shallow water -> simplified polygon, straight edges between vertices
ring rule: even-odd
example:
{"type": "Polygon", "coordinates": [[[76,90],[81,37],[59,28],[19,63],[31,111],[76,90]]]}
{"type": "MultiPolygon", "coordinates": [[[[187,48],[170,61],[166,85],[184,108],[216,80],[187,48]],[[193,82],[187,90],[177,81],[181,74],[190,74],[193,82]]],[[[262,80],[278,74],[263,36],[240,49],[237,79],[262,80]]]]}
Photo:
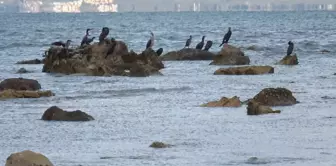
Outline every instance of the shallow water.
{"type": "Polygon", "coordinates": [[[3,37],[0,43],[0,80],[19,76],[38,80],[44,89],[52,90],[57,95],[50,98],[3,100],[0,106],[0,126],[2,133],[0,137],[0,161],[4,162],[11,153],[28,149],[45,154],[55,165],[61,166],[84,165],[187,165],[200,166],[211,165],[215,166],[260,164],[274,166],[293,165],[297,166],[336,165],[335,127],[336,123],[336,105],[335,66],[336,45],[335,12],[238,12],[202,13],[124,13],[100,14],[0,14],[0,33],[3,37]],[[149,36],[148,29],[152,29],[156,36],[156,48],[163,47],[165,52],[182,48],[189,35],[194,35],[194,47],[204,35],[215,42],[212,51],[219,51],[219,44],[228,27],[232,26],[233,34],[231,40],[232,45],[245,47],[255,45],[259,47],[258,51],[245,51],[246,55],[250,56],[251,64],[267,64],[275,66],[275,74],[256,76],[214,76],[213,72],[220,66],[209,66],[210,61],[176,62],[164,62],[166,67],[162,72],[165,76],[153,76],[145,78],[69,76],[41,73],[42,65],[15,65],[16,61],[41,57],[48,44],[56,40],[66,40],[70,38],[78,45],[87,26],[95,28],[92,35],[99,35],[100,27],[107,26],[111,28],[110,35],[126,42],[130,48],[138,52],[144,48],[149,36]],[[197,106],[206,102],[236,95],[245,100],[252,97],[265,87],[284,87],[290,89],[301,103],[294,106],[278,107],[283,113],[258,116],[246,116],[246,106],[239,108],[203,108],[197,106]],[[66,110],[80,109],[95,117],[95,121],[81,123],[75,122],[46,122],[39,120],[46,109],[54,104],[66,110]],[[288,40],[295,42],[295,51],[298,55],[300,64],[292,67],[272,65],[284,56],[288,40]],[[148,147],[153,141],[161,141],[175,145],[171,148],[155,150],[148,147]],[[27,74],[14,74],[21,66],[32,72],[27,74]],[[328,54],[320,54],[321,49],[332,51],[328,54]],[[252,162],[247,159],[255,156],[259,159],[252,162]]]}

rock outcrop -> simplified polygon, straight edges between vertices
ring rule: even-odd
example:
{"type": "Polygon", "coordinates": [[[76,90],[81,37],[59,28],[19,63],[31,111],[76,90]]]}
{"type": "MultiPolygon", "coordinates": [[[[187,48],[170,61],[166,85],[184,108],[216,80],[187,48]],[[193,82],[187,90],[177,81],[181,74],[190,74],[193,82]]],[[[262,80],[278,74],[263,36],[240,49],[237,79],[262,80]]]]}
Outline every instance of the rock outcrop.
{"type": "Polygon", "coordinates": [[[34,152],[29,150],[25,150],[25,151],[14,153],[12,154],[7,158],[5,166],[53,166],[53,165],[49,159],[45,156],[39,153],[34,152]]]}
{"type": "Polygon", "coordinates": [[[269,106],[265,106],[260,103],[253,100],[249,101],[247,108],[247,115],[257,115],[273,113],[279,113],[282,111],[278,110],[274,111],[269,106]]]}
{"type": "Polygon", "coordinates": [[[175,61],[192,60],[213,60],[215,56],[215,54],[207,51],[190,48],[185,48],[178,51],[175,51],[169,52],[166,54],[160,57],[162,60],[167,61],[175,61]]]}
{"type": "Polygon", "coordinates": [[[297,103],[298,103],[295,97],[293,96],[291,91],[285,88],[268,88],[264,89],[255,96],[254,96],[253,100],[260,103],[260,104],[268,106],[286,106],[293,105],[297,103]]]}
{"type": "Polygon", "coordinates": [[[18,78],[11,78],[3,80],[0,84],[0,91],[3,90],[9,89],[18,90],[26,90],[35,91],[41,89],[41,85],[38,82],[38,81],[32,79],[18,78]]]}
{"type": "Polygon", "coordinates": [[[54,94],[50,91],[39,91],[23,90],[19,90],[5,89],[7,90],[0,91],[0,99],[20,98],[32,98],[49,97],[54,96],[54,94]]]}
{"type": "Polygon", "coordinates": [[[167,148],[172,146],[173,145],[162,143],[164,142],[154,142],[148,147],[157,148],[167,148]]]}
{"type": "Polygon", "coordinates": [[[222,97],[219,101],[212,101],[208,103],[200,105],[203,107],[239,107],[241,106],[241,102],[239,98],[240,97],[235,96],[231,98],[222,97]]]}
{"type": "Polygon", "coordinates": [[[21,68],[15,73],[21,74],[28,73],[28,72],[25,68],[21,68]]]}
{"type": "Polygon", "coordinates": [[[17,62],[16,64],[43,64],[43,60],[35,59],[31,60],[25,60],[17,62]]]}
{"type": "Polygon", "coordinates": [[[63,110],[56,106],[52,106],[46,110],[42,116],[41,120],[52,121],[87,121],[94,120],[94,118],[86,113],[79,110],[74,111],[70,112],[63,110]]]}
{"type": "Polygon", "coordinates": [[[245,66],[243,67],[237,67],[225,68],[221,68],[215,71],[214,75],[252,75],[269,74],[274,73],[274,68],[270,66],[245,66]]]}
{"type": "Polygon", "coordinates": [[[298,63],[298,59],[296,53],[295,55],[290,55],[286,56],[281,60],[276,64],[285,65],[298,65],[299,61],[298,63]]]}
{"type": "Polygon", "coordinates": [[[213,60],[210,64],[211,65],[247,65],[251,62],[250,61],[249,57],[244,55],[244,52],[240,49],[230,45],[226,45],[228,46],[224,46],[219,54],[215,56],[213,60]]]}
{"type": "Polygon", "coordinates": [[[128,52],[128,49],[125,43],[121,41],[115,41],[107,40],[103,43],[99,44],[95,43],[84,48],[68,49],[57,47],[50,47],[47,53],[42,71],[48,73],[60,73],[67,74],[82,73],[93,76],[110,76],[114,75],[121,76],[148,76],[152,74],[157,74],[164,66],[162,62],[159,58],[154,50],[150,49],[145,50],[139,55],[133,52],[128,52]]]}

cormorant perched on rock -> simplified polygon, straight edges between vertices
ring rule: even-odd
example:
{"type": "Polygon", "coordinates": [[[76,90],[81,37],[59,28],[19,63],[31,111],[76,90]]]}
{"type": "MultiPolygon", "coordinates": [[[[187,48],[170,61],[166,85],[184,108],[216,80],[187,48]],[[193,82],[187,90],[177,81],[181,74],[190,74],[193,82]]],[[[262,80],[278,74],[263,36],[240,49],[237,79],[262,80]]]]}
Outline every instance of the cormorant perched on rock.
{"type": "Polygon", "coordinates": [[[73,42],[71,40],[67,40],[66,43],[62,42],[63,41],[54,42],[50,45],[58,46],[61,46],[65,48],[68,48],[69,47],[71,42],[73,42]]]}
{"type": "Polygon", "coordinates": [[[81,46],[85,45],[84,44],[88,45],[93,41],[95,37],[90,38],[87,36],[90,36],[89,31],[93,29],[87,29],[86,32],[86,34],[83,38],[81,42],[81,46]]]}
{"type": "Polygon", "coordinates": [[[163,52],[163,48],[159,48],[156,52],[159,57],[163,52]]]}
{"type": "Polygon", "coordinates": [[[102,43],[108,35],[109,33],[109,28],[107,27],[103,27],[101,33],[99,37],[99,43],[102,43]]]}
{"type": "Polygon", "coordinates": [[[190,35],[189,39],[187,40],[184,48],[188,47],[188,49],[190,45],[192,40],[192,36],[190,35]]]}
{"type": "Polygon", "coordinates": [[[221,47],[223,44],[228,43],[229,40],[231,36],[232,32],[231,31],[231,26],[230,28],[229,26],[228,31],[225,35],[223,39],[222,44],[218,47],[221,47]]]}
{"type": "Polygon", "coordinates": [[[287,56],[291,55],[293,51],[294,47],[294,43],[290,41],[289,40],[288,45],[289,45],[287,51],[287,56]]]}
{"type": "Polygon", "coordinates": [[[151,48],[152,48],[152,47],[154,44],[154,35],[152,31],[150,32],[151,36],[147,43],[146,48],[146,49],[151,48]]]}
{"type": "Polygon", "coordinates": [[[208,51],[211,47],[213,43],[212,41],[207,41],[206,45],[205,46],[204,51],[208,51]]]}
{"type": "Polygon", "coordinates": [[[205,35],[204,37],[203,35],[202,40],[201,42],[197,44],[196,49],[200,49],[201,50],[203,48],[204,44],[205,35]]]}

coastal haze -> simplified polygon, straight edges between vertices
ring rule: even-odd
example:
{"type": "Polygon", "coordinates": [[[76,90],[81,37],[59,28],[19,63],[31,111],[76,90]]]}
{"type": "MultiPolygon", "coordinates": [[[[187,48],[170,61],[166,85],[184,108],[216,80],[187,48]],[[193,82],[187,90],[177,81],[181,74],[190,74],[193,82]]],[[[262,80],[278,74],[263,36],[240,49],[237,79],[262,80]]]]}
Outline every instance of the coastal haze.
{"type": "Polygon", "coordinates": [[[190,0],[169,0],[171,1],[163,0],[0,0],[0,12],[27,12],[31,13],[46,12],[70,12],[74,13],[81,12],[131,12],[175,11],[175,12],[182,11],[284,11],[307,10],[336,10],[336,2],[331,0],[298,0],[294,1],[286,0],[206,0],[202,1],[190,0]]]}

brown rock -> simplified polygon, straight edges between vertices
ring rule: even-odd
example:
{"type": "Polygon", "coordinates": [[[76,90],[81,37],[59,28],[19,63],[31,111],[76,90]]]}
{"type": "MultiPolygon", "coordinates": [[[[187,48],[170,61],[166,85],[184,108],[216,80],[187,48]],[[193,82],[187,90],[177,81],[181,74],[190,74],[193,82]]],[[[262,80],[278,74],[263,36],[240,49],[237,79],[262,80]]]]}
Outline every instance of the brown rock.
{"type": "Polygon", "coordinates": [[[3,80],[0,84],[0,90],[10,89],[17,90],[29,90],[33,91],[41,89],[41,85],[38,82],[38,81],[32,79],[18,78],[10,78],[3,80]]]}
{"type": "Polygon", "coordinates": [[[214,75],[256,75],[265,74],[274,73],[274,68],[270,66],[245,66],[243,67],[237,67],[225,68],[221,68],[215,71],[214,75]]]}
{"type": "Polygon", "coordinates": [[[35,59],[31,60],[25,60],[17,62],[16,64],[43,64],[43,60],[35,59]]]}
{"type": "Polygon", "coordinates": [[[42,166],[53,166],[53,165],[49,159],[45,156],[39,153],[34,152],[29,150],[27,150],[20,152],[11,154],[7,159],[6,162],[5,166],[42,166]]]}
{"type": "Polygon", "coordinates": [[[185,48],[178,51],[175,51],[169,52],[161,57],[162,60],[165,61],[175,61],[192,60],[213,60],[213,59],[215,56],[216,55],[212,53],[207,51],[197,49],[189,48],[185,48]]]}
{"type": "Polygon", "coordinates": [[[8,89],[6,90],[0,91],[0,97],[1,99],[18,98],[34,98],[47,97],[54,96],[54,94],[50,91],[38,91],[20,90],[16,90],[8,89]]]}
{"type": "Polygon", "coordinates": [[[94,120],[94,118],[86,113],[79,110],[78,110],[71,112],[65,111],[56,106],[52,106],[46,110],[42,116],[41,120],[52,121],[87,121],[94,120]]]}
{"type": "Polygon", "coordinates": [[[133,52],[128,52],[128,49],[125,43],[121,41],[114,41],[106,40],[106,42],[100,44],[96,43],[85,47],[86,48],[81,48],[65,50],[62,48],[56,47],[52,47],[47,51],[48,53],[43,68],[43,72],[52,73],[62,73],[67,74],[82,73],[93,76],[111,76],[115,75],[120,76],[131,76],[132,74],[137,75],[131,72],[131,74],[126,71],[152,71],[147,73],[137,74],[142,76],[142,77],[151,75],[153,73],[158,73],[160,69],[165,68],[162,62],[157,55],[156,52],[151,49],[147,49],[139,55],[133,52]],[[113,51],[110,51],[113,47],[113,51]],[[136,65],[136,70],[134,68],[136,65]]]}
{"type": "Polygon", "coordinates": [[[284,106],[293,105],[297,103],[298,103],[295,97],[293,96],[291,91],[287,89],[283,88],[267,88],[265,89],[264,89],[255,96],[254,96],[253,100],[262,104],[262,105],[273,106],[284,106]]]}
{"type": "Polygon", "coordinates": [[[286,56],[276,64],[285,65],[298,65],[299,62],[298,61],[297,55],[290,55],[286,56]]]}
{"type": "Polygon", "coordinates": [[[265,106],[260,103],[253,100],[249,101],[247,108],[247,115],[258,115],[272,113],[279,113],[282,111],[278,110],[274,111],[268,106],[265,106]]]}
{"type": "Polygon", "coordinates": [[[203,107],[239,107],[241,106],[241,102],[239,98],[240,97],[235,96],[231,98],[222,97],[219,101],[214,101],[204,104],[200,105],[203,107]]]}
{"type": "Polygon", "coordinates": [[[219,54],[215,56],[213,61],[209,64],[212,65],[247,65],[251,62],[250,61],[249,57],[244,55],[244,51],[243,53],[240,49],[233,46],[227,45],[228,46],[224,46],[219,54]]]}

